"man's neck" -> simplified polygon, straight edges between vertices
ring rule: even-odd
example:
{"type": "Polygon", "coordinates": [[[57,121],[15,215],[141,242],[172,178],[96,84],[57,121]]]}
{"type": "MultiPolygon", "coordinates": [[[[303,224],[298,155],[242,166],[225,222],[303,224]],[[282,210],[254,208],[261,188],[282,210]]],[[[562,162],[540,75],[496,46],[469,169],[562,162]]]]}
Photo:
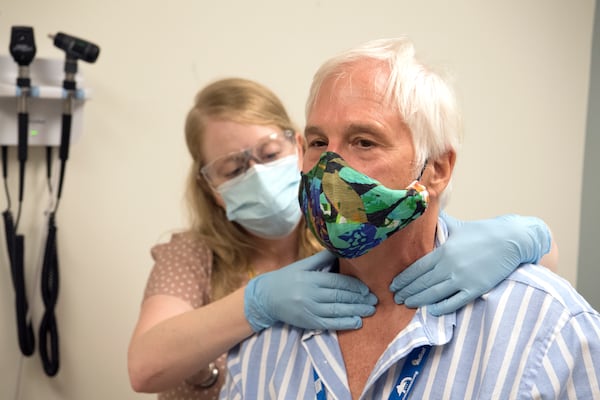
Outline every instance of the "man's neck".
{"type": "Polygon", "coordinates": [[[395,277],[418,259],[433,250],[435,242],[435,237],[437,218],[428,218],[424,216],[389,238],[365,255],[354,259],[340,259],[340,273],[356,277],[367,285],[371,291],[378,297],[380,304],[384,303],[393,302],[393,295],[389,290],[389,286],[395,277]]]}
{"type": "Polygon", "coordinates": [[[415,310],[395,304],[392,293],[389,286],[394,277],[404,270],[415,261],[433,249],[437,222],[437,213],[434,218],[423,216],[392,236],[365,255],[354,259],[340,259],[340,273],[353,276],[364,282],[379,299],[374,316],[363,318],[363,325],[361,329],[338,332],[339,345],[344,358],[350,391],[353,399],[357,399],[364,388],[368,378],[377,361],[394,337],[407,326],[415,315],[415,310]]]}

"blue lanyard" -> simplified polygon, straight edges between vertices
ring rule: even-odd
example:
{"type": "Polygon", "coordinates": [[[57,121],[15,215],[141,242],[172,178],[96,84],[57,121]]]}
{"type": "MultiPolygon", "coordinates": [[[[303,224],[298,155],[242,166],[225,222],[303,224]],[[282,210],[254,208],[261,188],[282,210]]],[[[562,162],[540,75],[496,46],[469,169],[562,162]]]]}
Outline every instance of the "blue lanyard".
{"type": "MultiPolygon", "coordinates": [[[[409,354],[397,380],[393,390],[388,399],[391,400],[406,400],[424,365],[430,350],[432,346],[427,345],[413,349],[409,354]]],[[[313,367],[313,375],[315,386],[317,400],[327,400],[326,390],[319,376],[313,367]]]]}

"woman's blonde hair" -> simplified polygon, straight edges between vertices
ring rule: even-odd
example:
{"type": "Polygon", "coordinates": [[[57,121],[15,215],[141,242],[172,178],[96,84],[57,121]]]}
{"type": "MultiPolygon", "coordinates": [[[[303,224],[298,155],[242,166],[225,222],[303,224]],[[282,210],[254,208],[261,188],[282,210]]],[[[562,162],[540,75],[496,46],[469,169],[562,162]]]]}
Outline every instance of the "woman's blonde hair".
{"type": "MultiPolygon", "coordinates": [[[[220,298],[240,287],[244,275],[253,272],[250,263],[251,253],[258,251],[255,239],[238,225],[227,220],[225,212],[215,201],[210,186],[199,171],[204,164],[203,155],[205,124],[207,118],[226,120],[244,124],[276,126],[283,130],[289,129],[296,131],[282,103],[274,93],[263,85],[245,79],[231,78],[217,81],[207,86],[196,95],[194,104],[187,116],[185,124],[185,134],[187,146],[193,161],[189,172],[186,193],[191,226],[191,230],[198,240],[202,240],[213,252],[213,261],[211,279],[213,300],[220,298]]],[[[320,247],[302,220],[299,227],[300,235],[298,258],[303,258],[316,252],[320,247]]]]}

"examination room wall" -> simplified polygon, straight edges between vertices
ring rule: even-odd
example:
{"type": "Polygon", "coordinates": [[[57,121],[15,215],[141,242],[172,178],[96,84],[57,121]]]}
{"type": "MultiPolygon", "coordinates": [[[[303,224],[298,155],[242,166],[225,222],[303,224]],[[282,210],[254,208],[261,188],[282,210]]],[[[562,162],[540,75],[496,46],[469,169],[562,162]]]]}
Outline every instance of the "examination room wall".
{"type": "MultiPolygon", "coordinates": [[[[183,192],[189,157],[183,140],[183,121],[196,92],[207,83],[221,77],[238,76],[254,79],[271,87],[281,98],[300,127],[304,120],[304,103],[313,72],[327,56],[369,39],[409,34],[422,56],[452,73],[464,115],[465,141],[459,155],[449,213],[464,219],[486,218],[507,212],[539,216],[549,224],[560,247],[559,273],[573,284],[577,282],[583,161],[587,119],[593,25],[595,4],[594,0],[558,1],[545,0],[488,2],[457,0],[452,2],[380,0],[246,1],[221,1],[181,0],[173,2],[128,0],[102,2],[87,0],[3,0],[0,4],[0,54],[7,55],[12,25],[34,26],[38,57],[63,59],[64,55],[46,36],[60,31],[90,40],[102,48],[95,64],[79,62],[82,84],[92,95],[84,105],[82,136],[71,146],[64,189],[57,217],[60,290],[56,311],[60,340],[60,370],[53,379],[44,374],[37,348],[34,356],[22,358],[17,345],[13,286],[1,235],[0,266],[0,399],[88,400],[155,398],[130,391],[126,366],[127,345],[138,314],[146,278],[152,266],[149,248],[185,225],[183,192]]],[[[43,239],[43,211],[47,205],[44,150],[32,147],[27,167],[27,184],[20,232],[27,235],[26,276],[36,333],[44,309],[36,276],[43,239]]],[[[17,169],[15,151],[11,149],[9,185],[15,198],[17,169]]],[[[7,207],[3,196],[0,207],[7,207]]]]}

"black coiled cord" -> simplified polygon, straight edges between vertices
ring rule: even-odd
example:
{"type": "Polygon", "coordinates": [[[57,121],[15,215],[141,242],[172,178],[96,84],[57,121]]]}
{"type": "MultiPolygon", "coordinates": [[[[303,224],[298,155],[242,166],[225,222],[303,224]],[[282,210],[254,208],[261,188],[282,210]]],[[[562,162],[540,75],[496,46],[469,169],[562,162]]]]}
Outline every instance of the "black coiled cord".
{"type": "Polygon", "coordinates": [[[58,372],[59,366],[59,339],[56,318],[54,310],[58,298],[59,286],[59,274],[56,235],[57,229],[55,223],[55,214],[51,213],[48,220],[48,234],[45,247],[41,281],[41,294],[45,309],[40,325],[39,332],[39,350],[44,370],[48,376],[54,376],[58,372]]]}
{"type": "Polygon", "coordinates": [[[24,254],[25,240],[23,235],[17,235],[15,226],[10,209],[10,196],[8,191],[7,178],[7,146],[2,146],[2,155],[3,173],[8,204],[8,208],[3,213],[5,232],[6,245],[15,295],[15,304],[18,340],[20,349],[23,355],[28,356],[33,354],[35,347],[35,340],[33,332],[32,322],[28,318],[29,307],[26,294],[24,263],[24,254]]]}

